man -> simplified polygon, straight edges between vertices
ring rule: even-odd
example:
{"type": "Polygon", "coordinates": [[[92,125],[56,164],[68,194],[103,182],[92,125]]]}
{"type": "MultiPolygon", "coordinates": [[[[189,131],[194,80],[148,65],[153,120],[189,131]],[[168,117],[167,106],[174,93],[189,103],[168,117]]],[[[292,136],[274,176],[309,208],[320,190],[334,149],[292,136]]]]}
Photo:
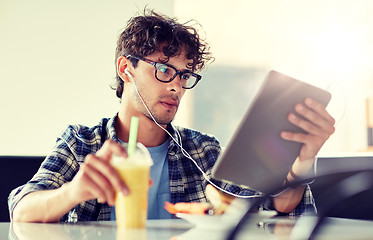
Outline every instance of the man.
{"type": "MultiPolygon", "coordinates": [[[[115,88],[117,96],[122,100],[118,114],[110,119],[104,119],[96,126],[89,128],[81,125],[69,126],[59,138],[53,151],[46,158],[38,172],[29,183],[14,190],[9,197],[9,207],[11,218],[16,221],[40,222],[110,220],[116,191],[121,191],[125,196],[131,193],[110,164],[112,153],[127,157],[126,149],[120,144],[128,141],[130,120],[133,115],[139,118],[138,140],[148,148],[155,163],[150,173],[154,183],[149,192],[149,218],[171,218],[163,209],[164,202],[207,202],[204,191],[208,182],[192,160],[186,157],[182,150],[181,145],[206,175],[211,176],[211,169],[221,151],[219,142],[211,136],[189,129],[176,127],[171,124],[185,91],[195,86],[201,77],[197,74],[211,58],[208,47],[199,37],[194,29],[178,23],[173,19],[149,11],[143,15],[132,18],[118,39],[116,53],[117,84],[115,88]]],[[[323,144],[334,131],[334,120],[321,105],[309,98],[303,103],[295,105],[295,110],[308,120],[303,120],[294,114],[289,114],[289,121],[305,130],[307,134],[284,132],[281,135],[284,139],[303,143],[300,154],[293,167],[294,174],[288,175],[288,181],[294,180],[292,176],[305,174],[312,168],[313,160],[323,144]]],[[[314,202],[308,186],[300,186],[283,193],[264,203],[262,207],[293,215],[297,215],[314,210],[314,202]]],[[[217,181],[213,182],[236,194],[245,195],[258,194],[253,191],[217,181]]]]}

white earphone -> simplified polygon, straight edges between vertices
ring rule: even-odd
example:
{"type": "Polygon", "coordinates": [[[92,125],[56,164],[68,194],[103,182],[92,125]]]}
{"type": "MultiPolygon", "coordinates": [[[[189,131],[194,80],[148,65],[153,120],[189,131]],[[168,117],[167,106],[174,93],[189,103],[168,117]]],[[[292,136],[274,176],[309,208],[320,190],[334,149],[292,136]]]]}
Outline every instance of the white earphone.
{"type": "Polygon", "coordinates": [[[128,71],[127,67],[124,71],[126,75],[128,75],[131,79],[131,81],[133,77],[132,76],[128,71]]]}

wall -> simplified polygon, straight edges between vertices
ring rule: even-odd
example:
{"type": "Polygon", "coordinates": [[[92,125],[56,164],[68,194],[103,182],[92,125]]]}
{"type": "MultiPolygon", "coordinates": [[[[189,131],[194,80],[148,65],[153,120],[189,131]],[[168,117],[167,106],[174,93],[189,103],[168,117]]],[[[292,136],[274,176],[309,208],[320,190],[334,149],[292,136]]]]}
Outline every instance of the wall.
{"type": "Polygon", "coordinates": [[[96,124],[103,117],[112,117],[118,109],[118,102],[114,91],[109,88],[114,81],[115,73],[114,57],[117,36],[125,25],[130,17],[147,5],[169,15],[173,15],[173,0],[144,1],[140,0],[112,0],[108,1],[88,0],[77,1],[71,0],[61,1],[39,0],[32,1],[22,0],[1,0],[0,5],[0,110],[1,114],[0,123],[1,128],[0,149],[0,155],[46,155],[54,145],[57,136],[69,124],[82,124],[90,126],[96,124]]]}

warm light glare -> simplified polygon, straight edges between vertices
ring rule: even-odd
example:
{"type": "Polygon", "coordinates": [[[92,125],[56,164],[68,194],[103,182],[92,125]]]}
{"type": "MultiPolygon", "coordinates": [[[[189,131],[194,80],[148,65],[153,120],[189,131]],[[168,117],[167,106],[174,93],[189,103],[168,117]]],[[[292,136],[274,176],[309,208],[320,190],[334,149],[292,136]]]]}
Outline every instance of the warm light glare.
{"type": "Polygon", "coordinates": [[[317,70],[333,76],[338,79],[339,84],[345,85],[347,81],[354,81],[356,76],[361,75],[364,70],[365,64],[369,56],[367,56],[368,52],[364,52],[365,45],[363,33],[360,29],[351,28],[347,25],[342,26],[340,25],[325,27],[321,33],[310,36],[304,41],[309,42],[311,54],[311,57],[313,54],[313,61],[317,70]]]}

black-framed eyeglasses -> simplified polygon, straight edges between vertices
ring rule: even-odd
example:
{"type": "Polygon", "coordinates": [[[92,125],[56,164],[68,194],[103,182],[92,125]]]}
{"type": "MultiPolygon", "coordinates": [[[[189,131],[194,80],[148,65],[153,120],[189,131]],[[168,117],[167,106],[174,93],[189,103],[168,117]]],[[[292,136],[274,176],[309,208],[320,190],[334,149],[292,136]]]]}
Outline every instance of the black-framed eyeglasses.
{"type": "Polygon", "coordinates": [[[197,84],[200,80],[203,77],[195,73],[188,71],[180,71],[174,68],[174,67],[163,63],[155,62],[145,58],[131,55],[129,55],[125,57],[128,58],[132,58],[140,60],[150,64],[154,66],[155,70],[155,76],[158,81],[166,83],[173,81],[178,74],[180,77],[182,88],[186,89],[190,89],[197,85],[197,84]]]}

